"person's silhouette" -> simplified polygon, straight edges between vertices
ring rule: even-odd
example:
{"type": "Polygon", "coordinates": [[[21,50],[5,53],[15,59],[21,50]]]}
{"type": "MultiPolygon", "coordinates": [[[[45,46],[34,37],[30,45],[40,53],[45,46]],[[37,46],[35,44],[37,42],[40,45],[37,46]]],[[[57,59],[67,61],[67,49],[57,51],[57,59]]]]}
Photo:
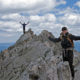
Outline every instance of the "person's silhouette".
{"type": "Polygon", "coordinates": [[[30,24],[28,23],[30,22],[24,23],[26,22],[22,23],[20,21],[20,23],[23,27],[23,32],[25,35],[25,29],[26,25],[30,24]]]}

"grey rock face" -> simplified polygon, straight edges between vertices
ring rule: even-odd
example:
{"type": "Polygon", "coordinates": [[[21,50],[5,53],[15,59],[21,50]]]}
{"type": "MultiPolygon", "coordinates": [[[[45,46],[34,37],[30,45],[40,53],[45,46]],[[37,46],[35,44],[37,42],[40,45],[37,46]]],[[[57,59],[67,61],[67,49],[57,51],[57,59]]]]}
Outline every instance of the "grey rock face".
{"type": "MultiPolygon", "coordinates": [[[[69,65],[67,62],[63,63],[62,58],[61,52],[61,48],[60,43],[55,43],[51,42],[48,38],[48,35],[52,36],[54,39],[54,36],[49,32],[45,30],[39,35],[38,36],[33,33],[34,32],[30,30],[25,33],[25,34],[20,37],[18,41],[16,41],[16,43],[12,46],[0,53],[0,80],[71,80],[71,76],[70,72],[69,65]]],[[[74,51],[75,56],[74,57],[74,61],[75,69],[79,69],[80,67],[79,63],[80,61],[80,54],[78,52],[74,51]]],[[[78,77],[79,77],[80,73],[79,71],[75,73],[78,75],[76,75],[75,80],[78,80],[77,76],[78,77]]]]}

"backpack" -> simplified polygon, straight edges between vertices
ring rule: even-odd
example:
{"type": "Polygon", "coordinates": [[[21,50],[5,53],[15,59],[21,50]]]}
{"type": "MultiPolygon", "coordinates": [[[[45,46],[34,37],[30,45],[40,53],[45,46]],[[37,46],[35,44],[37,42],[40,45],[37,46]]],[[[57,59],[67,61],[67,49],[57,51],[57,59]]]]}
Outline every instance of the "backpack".
{"type": "Polygon", "coordinates": [[[62,48],[66,49],[69,48],[74,47],[74,43],[73,42],[70,38],[69,36],[72,35],[68,33],[67,35],[63,36],[63,35],[62,33],[60,37],[61,41],[61,44],[62,48]]]}

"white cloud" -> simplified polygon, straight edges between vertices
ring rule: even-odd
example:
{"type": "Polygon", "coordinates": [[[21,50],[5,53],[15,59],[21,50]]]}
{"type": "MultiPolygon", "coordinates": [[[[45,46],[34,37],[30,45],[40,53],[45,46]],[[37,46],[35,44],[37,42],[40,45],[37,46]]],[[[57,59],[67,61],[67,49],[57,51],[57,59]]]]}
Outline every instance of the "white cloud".
{"type": "Polygon", "coordinates": [[[14,32],[18,31],[18,29],[22,28],[19,26],[21,25],[16,22],[12,21],[7,22],[9,21],[0,21],[0,30],[6,31],[9,32],[14,32]]]}
{"type": "Polygon", "coordinates": [[[14,18],[16,18],[19,19],[17,18],[21,19],[18,17],[23,17],[25,20],[26,23],[28,18],[30,21],[30,23],[26,28],[27,31],[30,27],[31,28],[35,31],[36,34],[39,29],[40,33],[43,29],[49,30],[50,28],[50,30],[54,29],[54,28],[59,26],[60,25],[62,24],[57,24],[56,21],[57,20],[55,15],[53,14],[48,14],[50,13],[43,15],[42,16],[36,15],[27,16],[27,17],[19,15],[20,14],[13,14],[5,15],[1,17],[3,20],[6,20],[6,21],[0,21],[0,26],[1,24],[0,29],[1,30],[9,32],[22,32],[22,27],[19,23],[20,20],[21,21],[20,19],[19,21],[14,18]],[[8,20],[6,19],[10,20],[11,21],[7,21],[8,20]]]}
{"type": "Polygon", "coordinates": [[[76,28],[78,30],[80,25],[79,21],[80,23],[80,16],[79,18],[80,14],[77,14],[72,12],[70,13],[71,12],[67,13],[69,12],[65,13],[63,14],[65,15],[58,17],[53,14],[48,14],[50,13],[41,16],[37,15],[23,16],[22,16],[19,14],[13,14],[5,15],[1,17],[3,20],[7,20],[8,19],[9,20],[10,18],[10,21],[0,21],[0,26],[1,24],[0,29],[1,30],[8,32],[13,32],[11,33],[13,37],[13,33],[18,32],[16,33],[21,32],[22,34],[22,27],[19,23],[19,21],[20,21],[22,20],[17,20],[15,19],[20,19],[20,17],[23,17],[24,20],[23,23],[24,21],[27,22],[27,19],[30,20],[30,23],[27,27],[26,25],[26,30],[29,30],[27,29],[32,28],[33,31],[37,34],[39,34],[43,29],[44,31],[44,29],[52,32],[55,36],[59,36],[59,34],[61,30],[61,29],[63,26],[67,26],[70,30],[73,34],[74,33],[78,34],[77,30],[76,32],[74,28],[76,28]]]}
{"type": "MultiPolygon", "coordinates": [[[[26,26],[26,30],[29,30],[27,29],[32,28],[33,31],[37,34],[38,34],[43,30],[45,29],[52,32],[54,35],[58,37],[60,33],[61,29],[63,26],[67,26],[71,32],[71,33],[79,35],[80,33],[78,30],[80,30],[80,14],[74,9],[69,7],[61,9],[57,9],[56,12],[55,10],[56,14],[54,13],[49,13],[49,11],[53,11],[55,7],[61,4],[66,4],[65,0],[17,0],[11,1],[13,0],[7,0],[5,3],[5,0],[0,0],[0,28],[1,32],[0,30],[0,35],[4,40],[4,41],[6,40],[6,42],[11,41],[12,41],[12,42],[17,40],[18,38],[22,33],[22,26],[18,23],[21,21],[22,23],[25,22],[27,23],[28,19],[30,22],[30,24],[26,26]],[[5,37],[5,36],[9,39],[7,40],[5,38],[5,37]],[[23,15],[20,14],[22,13],[23,15]],[[57,16],[55,15],[58,15],[59,16],[57,16]],[[3,35],[4,37],[2,37],[3,35]],[[13,40],[10,40],[11,39],[13,40]]],[[[0,41],[2,40],[1,38],[0,41]]]]}
{"type": "Polygon", "coordinates": [[[56,16],[53,14],[45,14],[47,15],[40,16],[38,15],[30,16],[30,20],[35,21],[42,22],[47,21],[51,22],[49,21],[55,22],[56,20],[56,16]]]}
{"type": "Polygon", "coordinates": [[[26,21],[27,22],[28,21],[28,17],[26,16],[22,16],[18,13],[13,13],[9,14],[6,14],[1,16],[0,19],[8,21],[15,21],[19,22],[22,21],[22,22],[26,21]]]}
{"type": "MultiPolygon", "coordinates": [[[[57,36],[57,32],[59,34],[56,30],[57,30],[58,27],[59,29],[59,25],[62,26],[60,25],[62,24],[57,24],[56,21],[57,20],[55,15],[53,14],[49,14],[49,13],[41,16],[37,15],[32,15],[25,17],[27,16],[22,16],[19,14],[13,14],[3,15],[0,19],[3,19],[1,20],[0,21],[0,30],[3,32],[0,32],[0,34],[1,38],[4,34],[8,39],[12,38],[11,39],[14,37],[15,38],[15,42],[18,37],[19,36],[21,35],[22,31],[22,24],[21,26],[19,22],[20,21],[22,20],[21,19],[18,17],[23,17],[24,20],[25,18],[25,21],[26,23],[28,18],[30,21],[30,23],[27,27],[26,25],[26,30],[29,30],[27,29],[32,28],[33,31],[37,34],[38,34],[43,30],[45,29],[53,32],[54,34],[55,32],[56,31],[56,34],[57,36]],[[15,19],[20,19],[19,21],[18,20],[15,19]],[[55,29],[55,30],[54,32],[53,29],[55,29]],[[17,33],[18,35],[18,36],[16,35],[17,33]]],[[[22,21],[24,22],[23,20],[22,21]]]]}
{"type": "Polygon", "coordinates": [[[80,7],[80,1],[78,1],[75,5],[79,7],[80,7]]]}
{"type": "Polygon", "coordinates": [[[75,35],[79,35],[80,34],[79,29],[80,31],[80,14],[75,12],[72,10],[70,11],[72,12],[68,11],[67,12],[63,11],[65,12],[61,17],[60,15],[58,19],[59,23],[60,23],[67,27],[68,27],[68,28],[70,32],[71,33],[75,35]]]}
{"type": "Polygon", "coordinates": [[[15,19],[15,21],[18,17],[18,19],[22,17],[17,13],[13,13],[15,14],[8,14],[1,17],[1,19],[15,19]]]}
{"type": "Polygon", "coordinates": [[[31,27],[34,31],[35,33],[39,34],[42,30],[46,30],[50,31],[57,36],[59,36],[59,32],[61,31],[61,28],[63,25],[57,22],[57,19],[55,15],[53,14],[48,14],[50,13],[46,14],[42,16],[37,15],[31,16],[30,15],[30,19],[31,23],[29,27],[31,27]]]}
{"type": "Polygon", "coordinates": [[[32,15],[34,16],[30,16],[30,20],[35,21],[39,21],[40,22],[45,20],[44,17],[41,17],[37,15],[32,15]]]}
{"type": "Polygon", "coordinates": [[[80,14],[72,13],[67,13],[62,17],[60,17],[60,19],[63,23],[64,22],[65,25],[72,25],[70,26],[78,25],[79,24],[80,26],[80,16],[79,18],[80,14]]]}
{"type": "Polygon", "coordinates": [[[38,12],[36,13],[42,12],[49,11],[53,9],[55,7],[61,4],[65,4],[66,2],[63,0],[57,0],[59,1],[55,0],[16,0],[12,1],[14,0],[10,0],[4,1],[6,0],[0,0],[0,9],[1,13],[5,13],[3,12],[8,13],[10,13],[15,12],[13,13],[18,12],[25,12],[30,13],[34,13],[38,12]]]}
{"type": "Polygon", "coordinates": [[[78,13],[80,12],[79,10],[69,7],[65,7],[67,8],[56,9],[56,11],[55,9],[56,15],[59,15],[62,16],[60,15],[64,16],[65,14],[78,13]]]}
{"type": "Polygon", "coordinates": [[[3,37],[3,36],[7,38],[10,37],[11,37],[15,34],[5,33],[0,33],[0,36],[3,37]]]}
{"type": "Polygon", "coordinates": [[[54,22],[56,21],[56,16],[53,14],[47,14],[46,16],[45,14],[46,20],[54,22]]]}

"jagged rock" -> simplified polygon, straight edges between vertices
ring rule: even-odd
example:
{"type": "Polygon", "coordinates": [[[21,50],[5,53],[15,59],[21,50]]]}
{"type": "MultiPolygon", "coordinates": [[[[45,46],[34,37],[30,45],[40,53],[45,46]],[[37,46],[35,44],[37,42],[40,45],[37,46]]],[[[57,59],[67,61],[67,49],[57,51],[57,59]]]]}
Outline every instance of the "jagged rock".
{"type": "Polygon", "coordinates": [[[19,41],[18,39],[16,43],[19,43],[23,41],[27,41],[31,39],[32,39],[32,38],[34,35],[33,31],[30,29],[28,31],[19,38],[19,41]]]}
{"type": "Polygon", "coordinates": [[[59,80],[71,80],[71,74],[68,62],[62,63],[64,62],[60,62],[58,65],[58,72],[59,80]]]}
{"type": "MultiPolygon", "coordinates": [[[[67,62],[64,63],[62,62],[61,49],[60,43],[55,43],[51,42],[48,38],[48,34],[49,35],[54,38],[54,37],[50,32],[46,31],[47,30],[42,31],[40,35],[35,35],[31,29],[29,29],[26,33],[19,38],[14,45],[9,47],[9,48],[4,51],[0,53],[0,80],[71,80],[71,76],[69,66],[67,62]]],[[[80,54],[78,52],[74,51],[75,56],[74,57],[74,64],[76,69],[79,69],[80,67],[79,63],[80,61],[80,54]]],[[[80,75],[80,72],[75,73],[80,75]]],[[[78,78],[74,78],[77,80],[78,80],[78,78]]],[[[77,75],[76,75],[76,76],[80,77],[77,75]]]]}

